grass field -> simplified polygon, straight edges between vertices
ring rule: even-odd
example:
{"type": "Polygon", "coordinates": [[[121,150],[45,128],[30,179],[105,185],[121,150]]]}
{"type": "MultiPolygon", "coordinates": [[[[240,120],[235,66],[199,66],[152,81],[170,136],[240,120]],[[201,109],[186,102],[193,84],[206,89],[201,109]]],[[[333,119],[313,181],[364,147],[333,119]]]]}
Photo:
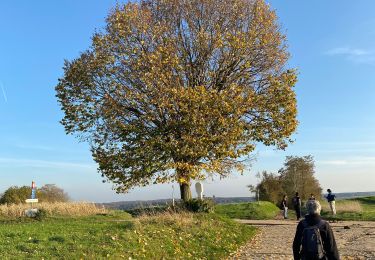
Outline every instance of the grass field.
{"type": "MultiPolygon", "coordinates": [[[[371,221],[375,221],[375,197],[362,197],[364,198],[359,198],[336,201],[337,216],[331,216],[329,206],[325,200],[321,200],[322,210],[321,214],[323,218],[330,220],[348,220],[371,221]]],[[[280,213],[280,209],[270,202],[251,202],[249,203],[223,204],[216,206],[215,211],[217,213],[231,218],[246,219],[273,219],[280,213]]],[[[296,219],[295,211],[290,207],[288,214],[289,219],[296,219]]],[[[305,211],[303,208],[303,215],[305,211]]]]}
{"type": "Polygon", "coordinates": [[[16,220],[0,220],[0,250],[2,259],[90,259],[106,258],[113,259],[217,259],[225,258],[253,236],[255,232],[254,228],[238,224],[227,218],[214,214],[174,214],[166,213],[161,215],[132,218],[129,214],[122,212],[110,212],[109,214],[81,217],[51,217],[41,221],[23,218],[16,220]]]}
{"type": "Polygon", "coordinates": [[[280,209],[272,203],[264,201],[256,202],[229,204],[221,204],[216,206],[215,211],[218,214],[226,216],[231,218],[244,219],[273,219],[280,211],[280,209]]]}

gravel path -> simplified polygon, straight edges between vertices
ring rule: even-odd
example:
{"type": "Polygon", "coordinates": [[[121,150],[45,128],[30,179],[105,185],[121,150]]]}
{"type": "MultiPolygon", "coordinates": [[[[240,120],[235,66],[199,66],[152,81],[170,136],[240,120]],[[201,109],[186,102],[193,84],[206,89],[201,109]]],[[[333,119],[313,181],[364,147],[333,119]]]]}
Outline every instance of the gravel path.
{"type": "MultiPolygon", "coordinates": [[[[236,259],[283,259],[281,260],[293,259],[292,250],[292,244],[296,228],[298,222],[289,220],[252,221],[246,220],[237,220],[245,224],[251,224],[259,228],[258,234],[246,245],[238,251],[236,255],[231,258],[232,260],[236,259]]],[[[357,222],[353,221],[347,222],[342,221],[337,223],[330,223],[335,235],[341,258],[350,260],[363,259],[368,259],[375,260],[375,222],[357,222]]]]}

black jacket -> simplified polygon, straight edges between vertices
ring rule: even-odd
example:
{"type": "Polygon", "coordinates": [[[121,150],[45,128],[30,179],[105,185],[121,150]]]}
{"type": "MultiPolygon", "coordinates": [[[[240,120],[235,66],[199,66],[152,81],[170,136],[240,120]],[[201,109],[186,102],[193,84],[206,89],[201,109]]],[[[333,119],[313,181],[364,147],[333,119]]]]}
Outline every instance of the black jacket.
{"type": "Polygon", "coordinates": [[[301,200],[299,196],[295,196],[292,201],[293,203],[294,208],[296,209],[300,209],[301,207],[301,200]]]}
{"type": "MultiPolygon", "coordinates": [[[[330,226],[327,221],[325,224],[320,226],[319,230],[322,238],[324,249],[326,253],[327,260],[338,260],[340,259],[334,235],[330,226]]],[[[304,226],[302,220],[298,224],[293,244],[293,251],[294,259],[298,260],[301,259],[301,253],[300,255],[301,247],[302,237],[304,226]]],[[[320,214],[315,214],[313,215],[306,215],[305,218],[309,226],[317,225],[321,220],[320,214]]]]}
{"type": "Polygon", "coordinates": [[[281,209],[285,210],[283,209],[287,208],[287,200],[285,199],[283,199],[281,203],[281,209]]]}

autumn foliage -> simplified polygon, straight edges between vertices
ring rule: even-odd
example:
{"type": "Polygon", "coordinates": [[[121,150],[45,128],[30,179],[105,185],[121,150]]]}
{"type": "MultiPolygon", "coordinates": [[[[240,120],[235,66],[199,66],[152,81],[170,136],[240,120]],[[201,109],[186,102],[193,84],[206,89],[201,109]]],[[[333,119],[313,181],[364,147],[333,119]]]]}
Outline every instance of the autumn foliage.
{"type": "Polygon", "coordinates": [[[261,0],[148,0],[139,2],[116,6],[107,17],[105,30],[94,34],[91,47],[74,60],[66,62],[63,75],[56,88],[57,96],[65,115],[62,122],[67,133],[76,135],[90,143],[94,159],[99,165],[99,170],[106,179],[114,183],[117,192],[125,192],[135,186],[176,181],[180,184],[182,199],[190,199],[190,180],[203,179],[212,173],[225,177],[234,169],[243,170],[242,160],[253,151],[258,142],[284,149],[296,127],[296,100],[293,88],[296,82],[296,71],[286,68],[288,57],[285,35],[280,31],[275,12],[261,0]]]}

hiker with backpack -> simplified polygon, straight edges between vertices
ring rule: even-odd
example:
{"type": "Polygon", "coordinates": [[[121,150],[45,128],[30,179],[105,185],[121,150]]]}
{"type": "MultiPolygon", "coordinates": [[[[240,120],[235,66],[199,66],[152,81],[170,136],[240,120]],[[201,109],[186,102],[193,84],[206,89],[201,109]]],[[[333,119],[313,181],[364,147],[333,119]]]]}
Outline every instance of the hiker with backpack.
{"type": "Polygon", "coordinates": [[[335,200],[336,195],[332,194],[332,193],[331,189],[327,189],[328,194],[327,194],[326,198],[330,206],[331,211],[332,215],[336,215],[335,200]]]}
{"type": "Polygon", "coordinates": [[[323,259],[328,260],[338,260],[340,259],[338,251],[333,232],[328,222],[322,220],[320,216],[321,206],[318,200],[308,200],[306,203],[306,208],[308,213],[303,220],[299,221],[293,243],[293,254],[295,260],[319,260],[323,259]]]}
{"type": "Polygon", "coordinates": [[[297,192],[296,191],[295,195],[292,200],[293,204],[296,214],[297,219],[298,221],[301,217],[301,200],[299,196],[299,193],[297,192]]]}

